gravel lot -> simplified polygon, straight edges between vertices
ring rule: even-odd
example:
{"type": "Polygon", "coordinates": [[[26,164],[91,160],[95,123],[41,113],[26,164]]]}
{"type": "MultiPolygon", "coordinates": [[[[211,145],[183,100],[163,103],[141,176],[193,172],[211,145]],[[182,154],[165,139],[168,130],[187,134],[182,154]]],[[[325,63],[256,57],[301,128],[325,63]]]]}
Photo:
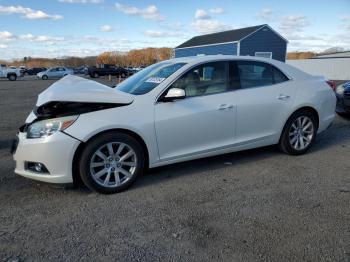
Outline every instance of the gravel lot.
{"type": "Polygon", "coordinates": [[[14,163],[9,152],[11,140],[35,103],[37,95],[54,81],[41,81],[26,77],[15,82],[0,80],[0,242],[0,261],[104,261],[108,260],[123,261],[350,261],[350,121],[338,117],[332,127],[318,137],[315,145],[308,154],[296,157],[285,155],[270,147],[236,153],[178,164],[151,170],[128,191],[114,195],[99,195],[85,189],[59,188],[37,183],[13,174],[14,163]]]}

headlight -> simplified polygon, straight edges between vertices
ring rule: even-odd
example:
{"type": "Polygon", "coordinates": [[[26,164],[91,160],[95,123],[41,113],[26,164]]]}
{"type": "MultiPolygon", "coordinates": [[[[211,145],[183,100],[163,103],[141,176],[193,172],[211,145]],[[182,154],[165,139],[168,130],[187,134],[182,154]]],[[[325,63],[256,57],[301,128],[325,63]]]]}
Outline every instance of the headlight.
{"type": "Polygon", "coordinates": [[[64,130],[74,123],[74,121],[79,117],[77,116],[69,116],[67,117],[66,117],[51,119],[35,122],[28,127],[27,134],[27,138],[38,138],[47,137],[53,134],[58,131],[62,131],[64,130]]]}
{"type": "Polygon", "coordinates": [[[343,85],[338,85],[340,86],[337,86],[336,90],[335,90],[338,95],[343,95],[344,93],[344,89],[345,89],[343,85]]]}

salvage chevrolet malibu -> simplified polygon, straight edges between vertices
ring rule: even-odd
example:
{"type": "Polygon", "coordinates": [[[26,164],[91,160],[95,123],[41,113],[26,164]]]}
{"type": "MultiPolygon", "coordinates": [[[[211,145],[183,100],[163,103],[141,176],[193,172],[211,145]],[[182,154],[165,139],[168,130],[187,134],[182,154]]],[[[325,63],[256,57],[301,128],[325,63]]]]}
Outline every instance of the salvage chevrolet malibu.
{"type": "Polygon", "coordinates": [[[39,95],[36,106],[18,133],[12,149],[16,163],[16,173],[25,177],[51,183],[71,183],[81,179],[90,189],[103,193],[115,193],[127,189],[146,169],[178,162],[270,145],[278,144],[283,152],[293,155],[303,154],[311,147],[317,134],[325,130],[332,122],[335,116],[336,98],[334,93],[323,78],[309,75],[286,64],[270,59],[217,55],[209,56],[179,58],[161,62],[148,67],[124,81],[114,89],[90,80],[70,75],[55,83],[39,95]]]}

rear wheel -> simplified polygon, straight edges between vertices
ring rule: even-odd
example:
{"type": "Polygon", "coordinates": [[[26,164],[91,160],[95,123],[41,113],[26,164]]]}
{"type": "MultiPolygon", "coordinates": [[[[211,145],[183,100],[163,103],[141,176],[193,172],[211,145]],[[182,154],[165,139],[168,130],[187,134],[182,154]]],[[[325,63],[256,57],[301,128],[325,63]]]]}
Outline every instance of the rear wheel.
{"type": "Polygon", "coordinates": [[[88,143],[81,156],[79,166],[81,177],[86,186],[92,190],[105,194],[108,194],[120,192],[131,186],[138,176],[142,174],[144,167],[144,155],[141,145],[132,137],[123,133],[109,132],[101,135],[95,138],[88,143]]]}
{"type": "Polygon", "coordinates": [[[97,73],[95,73],[93,74],[94,78],[99,78],[99,74],[97,73]]]}
{"type": "Polygon", "coordinates": [[[48,78],[48,76],[47,75],[43,75],[42,78],[42,80],[47,80],[48,78]]]}
{"type": "Polygon", "coordinates": [[[295,155],[299,155],[304,153],[309,150],[313,143],[315,139],[317,132],[318,127],[316,118],[313,113],[307,110],[300,110],[295,113],[290,117],[285,126],[282,133],[279,144],[280,149],[284,152],[288,154],[295,155]]]}
{"type": "Polygon", "coordinates": [[[11,81],[16,81],[17,77],[17,75],[13,74],[9,74],[8,76],[8,80],[11,81]]]}

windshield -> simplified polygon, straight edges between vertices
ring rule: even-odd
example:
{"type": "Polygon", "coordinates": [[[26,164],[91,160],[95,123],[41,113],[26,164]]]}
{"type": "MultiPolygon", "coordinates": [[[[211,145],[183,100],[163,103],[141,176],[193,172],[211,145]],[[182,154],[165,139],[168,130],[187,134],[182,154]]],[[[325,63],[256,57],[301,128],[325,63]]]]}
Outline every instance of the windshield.
{"type": "Polygon", "coordinates": [[[121,83],[115,88],[121,91],[135,95],[140,95],[145,94],[149,92],[174,73],[186,63],[174,63],[167,61],[165,62],[161,62],[150,66],[142,70],[121,83]]]}

